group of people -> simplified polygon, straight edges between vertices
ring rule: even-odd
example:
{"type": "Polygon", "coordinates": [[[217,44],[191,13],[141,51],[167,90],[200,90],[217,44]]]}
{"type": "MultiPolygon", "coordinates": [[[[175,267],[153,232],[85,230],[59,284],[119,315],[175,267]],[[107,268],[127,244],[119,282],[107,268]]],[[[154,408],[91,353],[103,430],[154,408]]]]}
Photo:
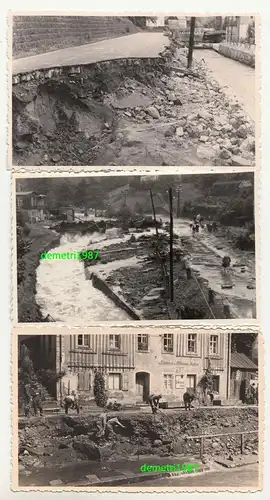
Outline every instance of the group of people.
{"type": "MultiPolygon", "coordinates": [[[[199,233],[200,228],[203,229],[205,228],[204,220],[202,216],[199,214],[195,216],[194,216],[193,220],[190,224],[190,227],[192,231],[193,236],[195,236],[196,233],[199,233]]],[[[206,223],[206,227],[209,233],[210,232],[214,232],[214,234],[217,230],[217,224],[215,221],[211,222],[208,220],[206,223]]]]}

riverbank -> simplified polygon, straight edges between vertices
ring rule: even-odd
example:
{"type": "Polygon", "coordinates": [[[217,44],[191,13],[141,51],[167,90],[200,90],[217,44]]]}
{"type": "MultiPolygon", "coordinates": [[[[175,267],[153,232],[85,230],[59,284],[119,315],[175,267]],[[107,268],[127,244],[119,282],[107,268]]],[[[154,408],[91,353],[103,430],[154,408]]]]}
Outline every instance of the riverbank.
{"type": "Polygon", "coordinates": [[[18,301],[18,322],[32,323],[45,321],[40,309],[40,308],[36,302],[36,271],[39,265],[40,259],[40,254],[45,250],[49,250],[58,245],[60,241],[60,235],[41,225],[35,224],[37,225],[30,226],[30,232],[27,238],[27,242],[30,243],[27,251],[21,260],[24,265],[24,273],[23,278],[18,287],[17,293],[18,301]]]}

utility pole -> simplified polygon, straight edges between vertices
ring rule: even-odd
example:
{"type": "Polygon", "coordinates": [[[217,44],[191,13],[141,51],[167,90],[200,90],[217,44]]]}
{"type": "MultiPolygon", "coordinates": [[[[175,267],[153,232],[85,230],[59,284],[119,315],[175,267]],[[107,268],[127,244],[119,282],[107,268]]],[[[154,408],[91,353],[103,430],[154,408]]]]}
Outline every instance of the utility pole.
{"type": "Polygon", "coordinates": [[[157,223],[155,210],[153,198],[153,194],[151,189],[149,189],[151,200],[153,216],[154,221],[155,225],[157,240],[159,237],[158,228],[157,223]]]}
{"type": "Polygon", "coordinates": [[[177,190],[177,206],[176,217],[179,218],[180,218],[180,187],[178,187],[177,190]]]}
{"type": "Polygon", "coordinates": [[[192,64],[193,57],[194,39],[195,29],[196,17],[191,17],[190,31],[189,42],[189,46],[187,62],[187,68],[191,68],[192,64]]]}
{"type": "Polygon", "coordinates": [[[174,282],[173,267],[173,198],[172,189],[170,186],[169,191],[169,201],[170,221],[170,301],[173,302],[174,298],[174,285],[173,280],[174,282]]]}
{"type": "Polygon", "coordinates": [[[228,333],[228,342],[227,361],[227,379],[226,398],[227,400],[230,399],[230,374],[231,356],[231,333],[228,333]]]}

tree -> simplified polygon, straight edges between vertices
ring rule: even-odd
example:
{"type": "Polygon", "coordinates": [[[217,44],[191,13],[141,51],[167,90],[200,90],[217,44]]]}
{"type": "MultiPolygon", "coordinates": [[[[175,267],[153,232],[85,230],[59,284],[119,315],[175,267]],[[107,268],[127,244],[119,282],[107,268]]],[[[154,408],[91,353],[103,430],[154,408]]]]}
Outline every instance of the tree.
{"type": "Polygon", "coordinates": [[[255,341],[257,337],[257,333],[248,333],[244,332],[246,333],[240,333],[232,334],[231,343],[231,348],[232,352],[236,352],[245,354],[246,356],[251,357],[255,341]]]}
{"type": "Polygon", "coordinates": [[[94,385],[93,389],[96,405],[100,407],[106,407],[108,397],[106,393],[104,376],[101,370],[96,370],[94,380],[94,385]]]}
{"type": "Polygon", "coordinates": [[[146,16],[136,16],[132,17],[133,16],[127,18],[133,23],[133,24],[142,29],[146,27],[147,21],[151,21],[152,23],[156,23],[156,17],[146,16]]]}
{"type": "Polygon", "coordinates": [[[204,395],[205,398],[207,394],[207,393],[213,389],[213,374],[211,366],[209,361],[209,364],[205,372],[198,385],[202,388],[204,395]]]}
{"type": "Polygon", "coordinates": [[[19,407],[24,406],[27,402],[25,398],[25,386],[28,385],[32,386],[36,382],[36,378],[34,370],[33,363],[30,356],[30,352],[27,346],[19,343],[18,348],[19,348],[18,365],[18,391],[19,407]]]}

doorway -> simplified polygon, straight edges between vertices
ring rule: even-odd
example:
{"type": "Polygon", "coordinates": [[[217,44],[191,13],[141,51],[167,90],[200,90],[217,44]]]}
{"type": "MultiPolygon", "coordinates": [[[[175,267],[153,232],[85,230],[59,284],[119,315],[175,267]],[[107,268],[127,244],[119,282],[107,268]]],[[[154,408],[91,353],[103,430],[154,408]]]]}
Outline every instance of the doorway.
{"type": "Polygon", "coordinates": [[[141,401],[147,402],[149,396],[150,384],[150,374],[145,372],[140,372],[136,373],[136,395],[140,397],[141,401]]]}

